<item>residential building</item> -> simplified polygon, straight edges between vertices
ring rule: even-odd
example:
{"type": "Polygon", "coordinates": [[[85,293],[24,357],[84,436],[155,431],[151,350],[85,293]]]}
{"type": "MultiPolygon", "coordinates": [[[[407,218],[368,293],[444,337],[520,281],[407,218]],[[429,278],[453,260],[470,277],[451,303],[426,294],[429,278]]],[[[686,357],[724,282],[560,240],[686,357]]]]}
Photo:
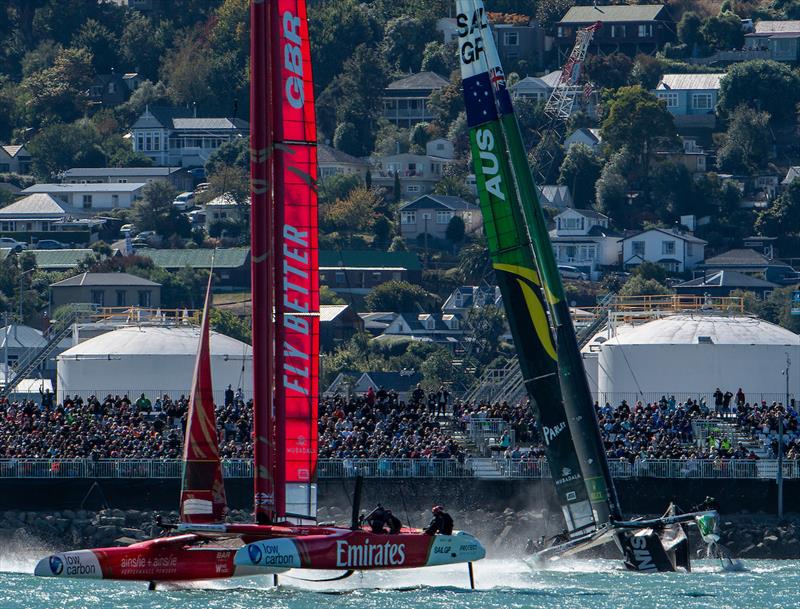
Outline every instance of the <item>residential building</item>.
{"type": "Polygon", "coordinates": [[[676,25],[666,5],[657,4],[625,5],[607,5],[601,6],[596,3],[591,6],[572,6],[556,25],[556,38],[555,43],[558,53],[558,61],[561,65],[569,55],[574,45],[577,30],[601,21],[604,26],[594,33],[589,52],[598,55],[605,55],[618,52],[634,57],[639,54],[653,55],[667,43],[676,41],[676,25]]]}
{"type": "Polygon", "coordinates": [[[602,140],[600,129],[588,128],[579,128],[566,137],[564,143],[564,148],[568,150],[575,144],[582,144],[587,146],[595,153],[599,152],[602,140]]]}
{"type": "Polygon", "coordinates": [[[160,307],[161,285],[146,279],[126,273],[84,273],[50,284],[50,313],[65,304],[80,303],[92,304],[98,307],[131,307],[156,308],[160,307]]]}
{"type": "Polygon", "coordinates": [[[557,264],[572,266],[587,274],[594,280],[599,279],[602,268],[619,265],[619,234],[610,227],[609,217],[593,210],[575,209],[566,209],[554,218],[555,228],[550,231],[550,238],[555,255],[557,264]]]}
{"type": "Polygon", "coordinates": [[[320,346],[323,351],[331,352],[337,347],[347,342],[356,334],[364,331],[364,322],[357,312],[349,305],[320,305],[320,346]]]}
{"type": "Polygon", "coordinates": [[[120,6],[138,10],[142,12],[151,12],[159,8],[159,7],[164,0],[105,0],[119,6],[120,6]]]}
{"type": "Polygon", "coordinates": [[[796,179],[800,178],[800,166],[791,166],[787,171],[786,175],[780,183],[783,188],[787,187],[796,179]]]}
{"type": "Polygon", "coordinates": [[[513,98],[529,99],[538,103],[543,103],[547,101],[561,78],[561,70],[556,70],[539,77],[531,76],[527,76],[508,88],[513,98]]]}
{"type": "Polygon", "coordinates": [[[780,260],[769,258],[761,253],[749,248],[736,248],[708,259],[704,264],[698,266],[698,270],[705,272],[724,270],[732,270],[762,279],[766,281],[784,286],[798,282],[798,274],[790,265],[780,260]]]}
{"type": "MultiPolygon", "coordinates": [[[[9,366],[14,366],[20,359],[30,355],[31,351],[40,349],[48,342],[41,330],[25,325],[13,323],[0,329],[0,355],[0,378],[5,379],[4,362],[6,353],[9,366]]],[[[55,376],[56,366],[56,359],[58,355],[72,346],[71,338],[66,338],[59,342],[54,351],[30,375],[32,379],[48,378],[52,380],[55,376]]],[[[9,369],[9,376],[13,377],[14,371],[9,369]]],[[[44,388],[48,385],[50,381],[45,381],[44,388]]],[[[35,388],[33,393],[39,393],[35,388]]],[[[37,386],[42,384],[40,379],[37,386]]]]}
{"type": "Polygon", "coordinates": [[[213,270],[216,279],[215,286],[226,287],[246,288],[250,286],[251,279],[250,270],[250,247],[235,247],[234,248],[196,249],[161,249],[143,248],[135,250],[137,255],[150,258],[156,266],[172,272],[178,271],[187,267],[197,270],[213,270]]]}
{"type": "Polygon", "coordinates": [[[320,283],[326,285],[338,294],[365,295],[373,288],[389,281],[398,280],[414,283],[421,281],[421,265],[418,256],[411,252],[385,252],[369,250],[343,250],[339,251],[319,250],[319,261],[320,283]]]}
{"type": "Polygon", "coordinates": [[[157,181],[165,182],[171,185],[179,192],[184,192],[192,190],[194,186],[194,180],[192,176],[186,169],[179,167],[147,167],[141,168],[132,167],[128,168],[73,168],[63,171],[58,177],[62,183],[78,184],[97,183],[142,183],[147,184],[157,181]]]}
{"type": "Polygon", "coordinates": [[[64,244],[79,245],[87,245],[97,240],[99,230],[104,225],[104,220],[92,219],[77,220],[71,217],[71,212],[67,211],[68,207],[49,194],[31,194],[1,209],[0,210],[0,236],[9,237],[28,243],[43,239],[54,239],[64,244]]]}
{"type": "Polygon", "coordinates": [[[800,21],[771,21],[763,20],[755,23],[755,31],[745,35],[744,55],[748,56],[755,53],[767,55],[764,57],[750,57],[751,59],[760,58],[778,61],[793,62],[800,60],[800,21]]]}
{"type": "Polygon", "coordinates": [[[318,176],[320,180],[336,175],[357,175],[361,178],[365,180],[367,171],[371,168],[369,162],[358,158],[327,145],[321,144],[317,146],[318,156],[318,176]]]}
{"type": "Polygon", "coordinates": [[[463,319],[469,312],[472,308],[480,308],[491,305],[498,307],[502,307],[502,297],[499,288],[495,286],[481,285],[483,286],[461,286],[457,288],[450,294],[441,307],[442,313],[460,316],[463,319]]]}
{"type": "Polygon", "coordinates": [[[721,79],[725,76],[724,72],[711,74],[664,74],[653,93],[660,99],[664,101],[667,109],[673,116],[677,128],[700,128],[713,129],[716,124],[715,110],[717,105],[721,79]]]}
{"type": "Polygon", "coordinates": [[[681,273],[692,269],[703,263],[707,242],[687,232],[657,228],[653,228],[630,235],[621,240],[623,268],[630,269],[646,261],[660,264],[671,272],[681,273]]]}
{"type": "Polygon", "coordinates": [[[88,101],[97,109],[114,107],[125,102],[130,95],[131,91],[124,77],[114,72],[107,74],[97,74],[89,88],[88,101]]]}
{"type": "Polygon", "coordinates": [[[447,227],[451,219],[456,215],[460,216],[464,221],[466,233],[470,234],[482,229],[482,216],[478,205],[464,200],[458,197],[427,194],[399,207],[400,235],[407,240],[414,240],[426,233],[432,237],[445,240],[447,227]]]}
{"type": "Polygon", "coordinates": [[[34,185],[21,191],[21,194],[47,194],[64,202],[71,208],[69,212],[73,214],[84,215],[91,215],[98,211],[105,211],[115,209],[130,209],[135,201],[141,198],[145,183],[111,183],[71,184],[45,183],[34,185]]]}
{"type": "Polygon", "coordinates": [[[27,174],[31,173],[31,166],[32,160],[24,145],[2,145],[0,148],[0,173],[8,173],[27,174]]]}
{"type": "Polygon", "coordinates": [[[373,340],[384,341],[402,337],[417,341],[434,342],[453,350],[458,348],[459,342],[465,333],[460,316],[453,314],[431,313],[405,313],[401,312],[389,325],[381,336],[377,337],[373,340]]]}
{"type": "MultiPolygon", "coordinates": [[[[502,63],[510,69],[519,61],[524,61],[531,70],[541,69],[544,61],[545,49],[545,33],[537,21],[514,14],[490,13],[490,20],[493,35],[500,58],[502,63]]],[[[442,18],[437,21],[436,29],[442,36],[443,43],[456,45],[458,38],[458,30],[455,18],[442,18]]]]}
{"type": "Polygon", "coordinates": [[[392,195],[395,187],[395,175],[400,181],[400,200],[409,200],[432,192],[436,185],[442,178],[448,165],[453,163],[455,155],[452,142],[442,138],[430,141],[426,146],[426,155],[405,153],[372,158],[373,167],[371,174],[373,186],[385,188],[392,195]]]}
{"type": "Polygon", "coordinates": [[[390,83],[384,92],[383,103],[383,117],[398,127],[409,128],[420,122],[429,122],[434,118],[428,106],[428,100],[432,92],[440,90],[449,84],[448,80],[433,72],[421,72],[390,83]]]}
{"type": "Polygon", "coordinates": [[[97,255],[94,250],[86,248],[72,248],[70,249],[44,250],[40,249],[31,249],[25,250],[34,256],[36,267],[42,271],[51,272],[63,272],[75,269],[89,257],[97,255]]]}
{"type": "Polygon", "coordinates": [[[654,156],[660,161],[666,161],[684,165],[691,174],[698,174],[705,173],[710,165],[709,158],[709,154],[702,148],[697,145],[695,140],[691,139],[684,139],[680,148],[672,150],[656,151],[654,156]]]}
{"type": "Polygon", "coordinates": [[[139,152],[151,158],[156,165],[166,166],[198,167],[204,165],[212,153],[225,143],[248,135],[249,127],[248,122],[238,118],[200,118],[193,116],[192,112],[186,109],[159,107],[148,107],[131,128],[131,134],[134,151],[139,152]]]}
{"type": "Polygon", "coordinates": [[[412,392],[423,379],[421,374],[412,370],[403,370],[398,372],[344,372],[339,374],[324,392],[324,396],[334,396],[339,395],[348,396],[360,396],[366,394],[371,387],[376,392],[381,388],[398,393],[398,400],[408,402],[411,398],[412,392]]]}
{"type": "Polygon", "coordinates": [[[220,223],[238,223],[246,220],[250,212],[248,200],[241,204],[236,201],[231,195],[226,193],[215,198],[208,202],[204,205],[205,217],[205,227],[207,231],[214,225],[220,223]]]}
{"type": "Polygon", "coordinates": [[[373,337],[380,336],[396,318],[400,314],[393,312],[360,312],[359,317],[364,321],[364,330],[373,337]]]}
{"type": "Polygon", "coordinates": [[[759,236],[752,236],[744,239],[743,244],[744,248],[752,249],[760,253],[768,259],[770,260],[778,257],[777,244],[777,237],[759,236]]]}
{"type": "Polygon", "coordinates": [[[543,185],[537,187],[539,193],[541,204],[545,206],[561,210],[573,207],[573,200],[568,186],[564,185],[543,185]]]}
{"type": "Polygon", "coordinates": [[[753,292],[760,298],[764,298],[780,286],[757,277],[731,270],[719,270],[705,273],[693,279],[676,285],[675,290],[678,295],[690,295],[720,297],[728,297],[735,290],[744,290],[753,292]]]}

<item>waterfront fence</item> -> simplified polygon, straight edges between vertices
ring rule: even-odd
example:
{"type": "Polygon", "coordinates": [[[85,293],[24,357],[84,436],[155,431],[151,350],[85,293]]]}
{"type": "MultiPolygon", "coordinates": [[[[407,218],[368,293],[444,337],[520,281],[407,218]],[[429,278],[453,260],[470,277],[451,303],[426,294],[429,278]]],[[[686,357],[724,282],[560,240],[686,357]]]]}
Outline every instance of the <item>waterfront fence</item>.
{"type": "MultiPolygon", "coordinates": [[[[548,479],[552,476],[546,460],[531,460],[498,458],[488,459],[468,459],[462,462],[452,459],[326,459],[318,461],[318,480],[352,478],[358,475],[369,478],[477,478],[475,465],[479,461],[492,464],[497,475],[481,477],[517,479],[548,479]]],[[[105,460],[79,459],[50,460],[46,459],[1,459],[0,464],[0,479],[169,479],[180,478],[182,473],[182,460],[112,459],[105,460]]],[[[612,476],[617,479],[776,479],[779,463],[774,459],[752,460],[743,459],[715,460],[705,459],[665,460],[611,461],[609,465],[612,476]]],[[[223,475],[230,479],[248,479],[253,477],[253,461],[247,459],[223,460],[223,475]]],[[[800,461],[786,460],[783,464],[783,479],[800,479],[800,461]]]]}

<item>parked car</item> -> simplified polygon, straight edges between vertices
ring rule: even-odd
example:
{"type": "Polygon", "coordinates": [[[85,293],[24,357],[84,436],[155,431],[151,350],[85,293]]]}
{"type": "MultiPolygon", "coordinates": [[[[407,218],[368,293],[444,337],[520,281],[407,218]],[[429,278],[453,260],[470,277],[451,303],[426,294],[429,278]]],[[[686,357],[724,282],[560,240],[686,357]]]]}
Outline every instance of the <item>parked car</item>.
{"type": "Polygon", "coordinates": [[[27,243],[21,242],[9,237],[0,237],[0,248],[7,248],[13,251],[17,252],[23,250],[27,248],[27,243]]]}
{"type": "Polygon", "coordinates": [[[585,273],[581,271],[577,268],[573,266],[563,265],[558,265],[559,272],[563,278],[570,279],[584,280],[588,280],[589,276],[585,273]]]}
{"type": "Polygon", "coordinates": [[[126,237],[131,236],[135,233],[136,229],[134,224],[124,224],[120,229],[120,235],[126,237]]]}
{"type": "Polygon", "coordinates": [[[64,249],[65,245],[55,240],[49,239],[44,239],[36,242],[33,246],[35,249],[46,250],[53,250],[64,249]]]}
{"type": "Polygon", "coordinates": [[[199,194],[204,192],[208,190],[211,186],[209,182],[204,182],[197,185],[194,190],[195,194],[199,194]]]}
{"type": "Polygon", "coordinates": [[[173,205],[179,204],[183,204],[184,207],[190,205],[194,203],[195,196],[195,192],[185,192],[178,195],[173,201],[173,205]]]}

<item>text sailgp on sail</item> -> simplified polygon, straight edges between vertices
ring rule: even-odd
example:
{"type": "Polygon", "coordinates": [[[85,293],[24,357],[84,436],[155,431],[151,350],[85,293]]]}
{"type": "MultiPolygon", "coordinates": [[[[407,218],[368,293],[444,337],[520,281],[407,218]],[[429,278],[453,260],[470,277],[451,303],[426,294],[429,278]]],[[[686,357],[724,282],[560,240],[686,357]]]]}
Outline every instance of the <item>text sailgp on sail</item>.
{"type": "Polygon", "coordinates": [[[459,39],[462,75],[473,161],[487,242],[497,282],[501,291],[527,392],[541,426],[547,457],[552,469],[557,495],[570,535],[586,533],[594,528],[595,522],[588,494],[568,424],[558,376],[558,358],[547,315],[547,306],[541,280],[534,261],[530,239],[512,174],[498,107],[505,117],[511,115],[510,99],[505,88],[505,79],[499,64],[490,69],[486,61],[486,46],[491,43],[484,11],[469,0],[458,0],[456,22],[459,39]]]}
{"type": "MultiPolygon", "coordinates": [[[[697,514],[676,515],[674,507],[652,527],[623,522],[621,510],[609,469],[593,403],[559,273],[550,241],[543,212],[528,164],[522,139],[483,4],[480,0],[457,0],[457,22],[465,99],[473,144],[473,157],[491,253],[496,269],[498,258],[506,253],[498,239],[489,233],[497,228],[491,218],[499,213],[514,214],[519,232],[527,231],[529,252],[535,264],[535,283],[541,284],[555,340],[546,351],[556,361],[563,402],[554,401],[552,392],[544,394],[530,380],[538,378],[529,374],[543,371],[539,360],[532,367],[526,348],[530,338],[514,327],[521,321],[530,327],[518,310],[521,302],[526,302],[534,320],[533,298],[504,300],[527,389],[537,403],[542,432],[546,443],[555,435],[568,433],[598,530],[562,544],[566,552],[614,540],[624,555],[626,568],[642,571],[670,571],[679,566],[689,569],[688,541],[681,523],[693,522],[697,514]],[[517,199],[505,200],[499,187],[501,156],[506,156],[517,199]],[[566,414],[566,420],[555,429],[549,426],[545,417],[566,414]],[[491,144],[496,146],[487,165],[487,153],[491,144]],[[517,206],[516,213],[506,209],[509,205],[517,206]]],[[[558,478],[566,473],[562,468],[563,454],[548,449],[547,455],[558,490],[558,478]]],[[[565,497],[558,492],[568,527],[572,528],[569,511],[571,496],[565,497]]],[[[503,273],[499,273],[498,282],[504,282],[503,273]]]]}

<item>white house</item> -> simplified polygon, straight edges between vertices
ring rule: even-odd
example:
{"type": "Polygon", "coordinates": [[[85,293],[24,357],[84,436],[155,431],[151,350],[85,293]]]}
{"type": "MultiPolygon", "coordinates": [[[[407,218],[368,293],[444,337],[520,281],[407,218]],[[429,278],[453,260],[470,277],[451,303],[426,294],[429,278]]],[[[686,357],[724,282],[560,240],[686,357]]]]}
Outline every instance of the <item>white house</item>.
{"type": "Polygon", "coordinates": [[[646,261],[661,264],[669,271],[676,272],[683,272],[703,263],[705,256],[705,248],[707,242],[694,236],[690,233],[658,228],[653,228],[627,237],[621,240],[622,248],[622,259],[624,268],[630,268],[646,261]]]}
{"type": "Polygon", "coordinates": [[[619,263],[619,234],[610,227],[608,217],[594,210],[566,209],[554,218],[556,226],[550,233],[550,238],[558,264],[573,266],[588,274],[595,280],[599,278],[601,266],[613,266],[619,263]]]}
{"type": "Polygon", "coordinates": [[[136,167],[122,168],[115,167],[111,168],[70,168],[58,175],[61,182],[75,184],[100,183],[150,183],[157,181],[169,183],[180,192],[192,190],[194,185],[193,177],[186,169],[179,167],[136,167]]]}
{"type": "Polygon", "coordinates": [[[0,148],[0,173],[10,173],[26,174],[30,173],[31,165],[31,157],[23,145],[2,145],[0,148]]]}
{"type": "Polygon", "coordinates": [[[539,77],[527,76],[508,88],[514,98],[530,99],[536,102],[546,102],[555,87],[558,83],[561,77],[561,70],[556,70],[539,77]]]}
{"type": "Polygon", "coordinates": [[[430,193],[442,178],[446,167],[454,162],[454,151],[452,143],[443,139],[437,139],[427,143],[425,155],[418,154],[404,153],[380,157],[372,157],[372,181],[374,186],[386,188],[390,194],[393,190],[396,174],[401,186],[400,199],[411,199],[430,193]]]}
{"type": "Polygon", "coordinates": [[[479,206],[475,204],[457,197],[440,195],[425,195],[399,207],[400,223],[400,235],[406,239],[414,239],[426,233],[436,238],[445,239],[448,225],[453,217],[457,215],[461,217],[464,222],[466,234],[471,234],[481,229],[482,225],[482,217],[479,206]]]}
{"type": "Polygon", "coordinates": [[[493,286],[483,285],[481,286],[460,286],[453,291],[445,301],[441,308],[443,314],[451,314],[465,316],[472,308],[481,308],[485,306],[492,305],[498,307],[502,307],[502,298],[499,287],[493,286]]]}
{"type": "Polygon", "coordinates": [[[147,185],[143,183],[103,183],[81,184],[59,184],[46,183],[34,185],[21,191],[21,194],[48,194],[63,201],[72,208],[71,212],[76,213],[90,214],[95,210],[127,209],[132,207],[133,202],[142,197],[142,189],[147,185]]]}
{"type": "Polygon", "coordinates": [[[319,179],[323,179],[337,175],[357,175],[363,179],[365,178],[370,166],[368,162],[353,156],[327,145],[322,144],[318,146],[318,175],[319,179]]]}
{"type": "Polygon", "coordinates": [[[383,341],[398,337],[402,337],[427,342],[435,342],[452,349],[458,344],[460,337],[464,335],[464,331],[460,315],[435,313],[399,313],[395,319],[390,323],[382,335],[374,340],[383,341]]]}
{"type": "Polygon", "coordinates": [[[573,207],[573,200],[568,186],[564,185],[543,185],[537,186],[542,205],[562,210],[573,207]]]}
{"type": "Polygon", "coordinates": [[[590,148],[594,153],[598,152],[602,141],[600,130],[592,128],[579,128],[572,132],[564,141],[564,148],[568,150],[575,144],[583,144],[590,148]]]}
{"type": "Polygon", "coordinates": [[[225,143],[237,138],[245,137],[249,130],[249,122],[236,118],[196,118],[188,109],[157,107],[147,107],[131,128],[131,135],[134,151],[139,152],[151,158],[155,165],[191,167],[203,166],[211,154],[225,143]]]}

